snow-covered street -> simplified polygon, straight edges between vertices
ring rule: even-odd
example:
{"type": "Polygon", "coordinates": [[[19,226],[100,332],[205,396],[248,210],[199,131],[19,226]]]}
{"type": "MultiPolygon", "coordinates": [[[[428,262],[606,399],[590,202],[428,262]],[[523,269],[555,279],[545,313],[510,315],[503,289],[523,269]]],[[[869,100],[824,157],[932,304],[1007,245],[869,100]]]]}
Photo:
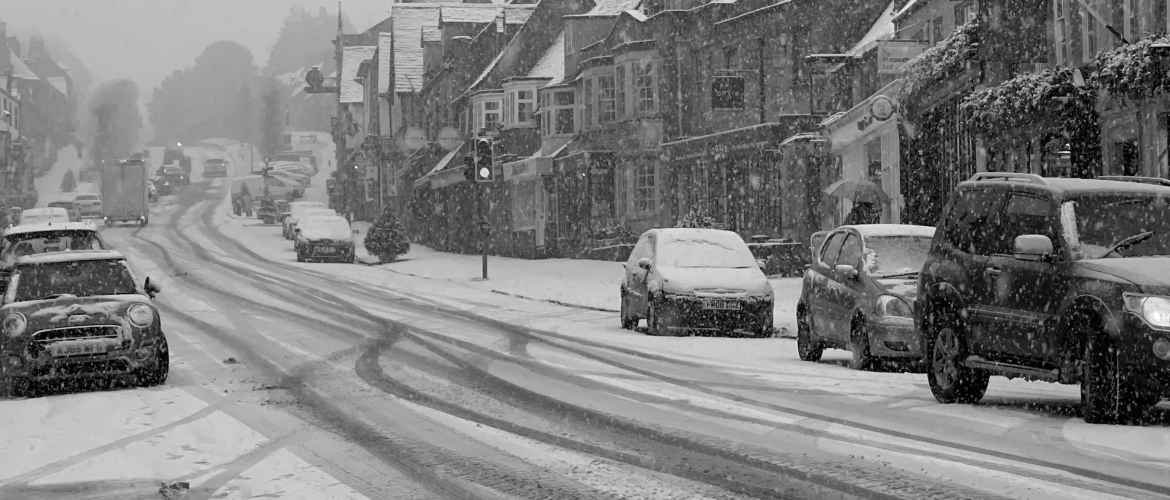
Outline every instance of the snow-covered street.
{"type": "MultiPolygon", "coordinates": [[[[479,259],[415,248],[400,262],[379,265],[299,264],[280,227],[230,215],[225,179],[202,180],[202,159],[224,156],[236,168],[236,149],[187,148],[194,160],[194,183],[152,205],[151,226],[104,228],[103,237],[163,287],[157,300],[172,350],[171,377],[163,387],[55,394],[0,403],[0,498],[159,498],[160,483],[187,482],[191,498],[582,498],[812,498],[1144,499],[1170,496],[1170,448],[1166,442],[1170,408],[1161,405],[1147,426],[1089,426],[1077,415],[1078,387],[994,378],[982,404],[940,406],[930,394],[924,374],[851,371],[845,351],[828,351],[820,363],[801,362],[790,338],[653,337],[620,328],[616,309],[620,263],[492,259],[491,280],[477,282],[479,259]]],[[[776,327],[794,330],[792,305],[800,291],[798,279],[772,279],[778,297],[776,327]]],[[[306,197],[323,202],[326,169],[322,169],[306,197]]]]}

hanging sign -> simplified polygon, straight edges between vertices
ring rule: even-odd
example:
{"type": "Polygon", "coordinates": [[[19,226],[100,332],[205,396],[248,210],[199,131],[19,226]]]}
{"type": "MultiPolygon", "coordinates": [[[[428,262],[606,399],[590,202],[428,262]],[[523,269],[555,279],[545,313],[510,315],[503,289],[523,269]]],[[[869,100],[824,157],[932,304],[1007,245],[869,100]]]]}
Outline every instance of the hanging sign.
{"type": "Polygon", "coordinates": [[[926,48],[926,44],[915,41],[883,41],[878,43],[878,53],[877,57],[879,74],[901,74],[904,70],[906,64],[923,52],[926,48]]]}
{"type": "Polygon", "coordinates": [[[444,127],[439,133],[437,141],[442,148],[447,151],[451,151],[459,147],[463,142],[463,137],[460,131],[454,127],[444,127]]]}
{"type": "Polygon", "coordinates": [[[416,127],[409,127],[406,131],[402,141],[402,149],[407,152],[413,152],[420,149],[426,145],[426,133],[423,129],[416,127]]]}

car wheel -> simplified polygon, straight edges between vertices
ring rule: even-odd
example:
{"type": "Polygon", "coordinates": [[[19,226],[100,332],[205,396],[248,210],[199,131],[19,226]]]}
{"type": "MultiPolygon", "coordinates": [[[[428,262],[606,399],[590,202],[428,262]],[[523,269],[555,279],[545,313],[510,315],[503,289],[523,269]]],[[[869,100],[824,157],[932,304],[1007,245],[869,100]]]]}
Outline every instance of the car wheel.
{"type": "Polygon", "coordinates": [[[628,330],[633,330],[636,328],[638,321],[638,317],[633,317],[629,313],[626,299],[623,295],[621,299],[620,312],[620,323],[622,328],[628,330]]]}
{"type": "Polygon", "coordinates": [[[982,398],[987,388],[990,376],[988,372],[967,367],[963,363],[966,356],[965,340],[956,326],[948,324],[936,329],[928,339],[927,375],[930,389],[937,401],[944,404],[957,403],[976,403],[982,398]]]}
{"type": "Polygon", "coordinates": [[[799,358],[804,361],[815,362],[819,361],[823,353],[823,346],[818,342],[814,342],[811,337],[812,333],[805,308],[802,306],[798,306],[797,317],[797,345],[799,358]]]}
{"type": "Polygon", "coordinates": [[[305,259],[302,253],[299,250],[296,252],[296,256],[297,262],[305,262],[305,259]]]}
{"type": "Polygon", "coordinates": [[[138,381],[140,386],[147,387],[160,385],[164,383],[168,377],[169,373],[169,346],[164,335],[158,345],[156,353],[156,360],[154,365],[141,369],[138,374],[138,381]]]}
{"type": "Polygon", "coordinates": [[[1117,352],[1103,334],[1095,333],[1089,336],[1086,343],[1080,388],[1081,396],[1081,412],[1085,422],[1093,424],[1108,424],[1117,423],[1145,409],[1134,396],[1132,383],[1127,381],[1119,369],[1117,352]]]}
{"type": "Polygon", "coordinates": [[[149,222],[149,218],[148,217],[144,217],[141,222],[141,227],[145,227],[147,226],[149,222]]]}
{"type": "Polygon", "coordinates": [[[868,330],[863,321],[854,321],[851,331],[850,342],[849,347],[852,354],[852,367],[857,370],[866,371],[871,370],[874,366],[874,360],[871,354],[868,330]]]}

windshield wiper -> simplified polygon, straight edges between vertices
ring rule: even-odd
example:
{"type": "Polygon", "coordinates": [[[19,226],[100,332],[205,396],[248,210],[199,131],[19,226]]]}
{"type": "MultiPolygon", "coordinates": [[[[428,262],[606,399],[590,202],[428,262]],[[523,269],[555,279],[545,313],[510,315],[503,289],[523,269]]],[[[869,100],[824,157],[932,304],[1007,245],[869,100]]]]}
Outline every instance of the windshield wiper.
{"type": "Polygon", "coordinates": [[[1148,231],[1140,233],[1125,238],[1113,244],[1102,256],[1103,257],[1115,252],[1116,251],[1127,248],[1145,241],[1154,235],[1154,231],[1148,231]]]}
{"type": "Polygon", "coordinates": [[[917,271],[911,271],[907,272],[885,275],[875,276],[875,278],[880,279],[892,278],[918,276],[919,272],[917,271]]]}
{"type": "Polygon", "coordinates": [[[32,300],[50,300],[59,298],[70,297],[77,297],[73,294],[64,293],[59,294],[54,294],[48,295],[34,299],[32,300]]]}

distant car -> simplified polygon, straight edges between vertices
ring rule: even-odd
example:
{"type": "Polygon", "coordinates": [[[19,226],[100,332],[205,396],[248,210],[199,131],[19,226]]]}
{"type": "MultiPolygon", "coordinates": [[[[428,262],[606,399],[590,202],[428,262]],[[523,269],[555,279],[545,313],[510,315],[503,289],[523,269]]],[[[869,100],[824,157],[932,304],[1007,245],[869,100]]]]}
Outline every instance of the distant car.
{"type": "Polygon", "coordinates": [[[334,216],[313,215],[306,218],[301,222],[294,247],[298,262],[331,259],[343,262],[353,262],[355,258],[355,242],[353,236],[356,233],[344,217],[333,215],[334,216]]]}
{"type": "MultiPolygon", "coordinates": [[[[288,213],[282,214],[282,234],[284,238],[290,240],[294,239],[297,219],[304,211],[311,209],[324,209],[324,204],[320,202],[304,201],[298,201],[289,203],[288,213]]],[[[335,211],[332,213],[321,215],[336,215],[335,211]]]]}
{"type": "Polygon", "coordinates": [[[67,212],[71,222],[80,222],[80,212],[72,201],[59,201],[57,202],[51,202],[46,206],[51,207],[55,207],[64,208],[67,212]]]}
{"type": "Polygon", "coordinates": [[[161,289],[148,278],[141,285],[122,254],[108,250],[57,252],[22,257],[15,263],[11,281],[0,306],[0,362],[5,367],[0,373],[0,392],[18,396],[29,394],[35,383],[92,377],[129,376],[140,385],[149,386],[164,383],[169,373],[169,346],[161,326],[160,315],[150,301],[161,289]]]}
{"type": "Polygon", "coordinates": [[[190,184],[190,180],[186,172],[181,167],[173,165],[167,165],[162,167],[161,177],[165,179],[173,186],[185,186],[190,184]]]}
{"type": "Polygon", "coordinates": [[[308,188],[312,179],[308,176],[285,170],[278,170],[274,169],[269,172],[271,176],[276,176],[298,183],[302,189],[308,188]]]}
{"type": "Polygon", "coordinates": [[[33,225],[49,223],[61,224],[70,223],[70,218],[69,213],[65,208],[59,207],[46,207],[44,208],[33,208],[24,210],[21,214],[18,225],[33,225]]]}
{"type": "Polygon", "coordinates": [[[0,284],[6,283],[12,267],[19,258],[24,256],[57,251],[98,250],[108,248],[101,237],[97,226],[91,223],[71,222],[66,224],[13,226],[4,231],[0,244],[0,284]]]}
{"type": "Polygon", "coordinates": [[[173,189],[170,183],[164,178],[160,176],[155,176],[150,179],[151,182],[155,187],[158,196],[166,196],[172,194],[173,189]]]}
{"type": "Polygon", "coordinates": [[[93,217],[100,218],[103,216],[103,205],[100,195],[94,194],[79,194],[74,199],[74,204],[80,213],[81,218],[93,217]]]}
{"type": "Polygon", "coordinates": [[[804,275],[801,295],[797,305],[798,353],[803,361],[817,361],[826,347],[852,350],[854,369],[871,369],[880,359],[917,360],[922,358],[921,340],[915,328],[913,316],[919,272],[928,253],[935,231],[934,227],[888,224],[842,226],[832,231],[816,251],[811,265],[804,275]]]}
{"type": "Polygon", "coordinates": [[[641,318],[646,318],[649,335],[666,335],[699,329],[725,334],[743,329],[757,337],[771,336],[773,327],[774,293],[757,261],[741,237],[734,232],[712,229],[667,228],[649,230],[640,237],[625,266],[627,274],[620,287],[621,305],[621,327],[632,330],[641,318]]]}
{"type": "Polygon", "coordinates": [[[227,176],[227,166],[224,159],[208,159],[204,161],[204,166],[203,177],[223,177],[227,176]]]}

